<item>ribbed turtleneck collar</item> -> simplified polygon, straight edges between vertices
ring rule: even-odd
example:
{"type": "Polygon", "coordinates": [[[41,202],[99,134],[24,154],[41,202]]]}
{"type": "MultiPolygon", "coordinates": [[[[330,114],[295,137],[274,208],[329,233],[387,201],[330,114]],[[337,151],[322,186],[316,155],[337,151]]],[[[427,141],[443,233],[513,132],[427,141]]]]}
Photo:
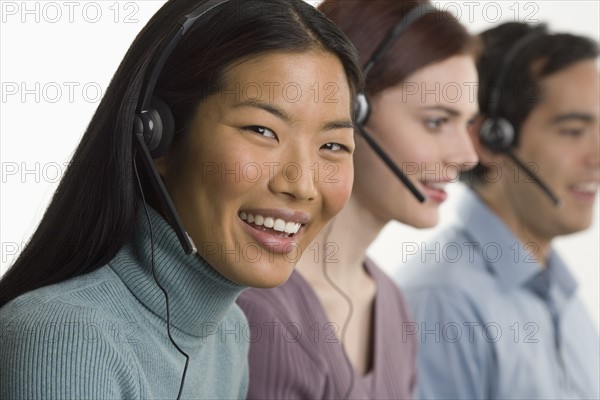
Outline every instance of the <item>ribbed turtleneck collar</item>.
{"type": "MultiPolygon", "coordinates": [[[[205,327],[209,324],[218,324],[222,319],[245,287],[231,281],[220,274],[198,255],[189,256],[184,253],[175,232],[166,220],[152,208],[148,207],[153,235],[155,268],[157,278],[168,294],[169,298],[171,326],[191,336],[201,338],[207,335],[205,327]]],[[[124,246],[109,264],[137,299],[155,314],[166,321],[165,297],[153,278],[152,271],[152,250],[148,220],[143,210],[138,214],[134,237],[130,243],[124,246]]]]}

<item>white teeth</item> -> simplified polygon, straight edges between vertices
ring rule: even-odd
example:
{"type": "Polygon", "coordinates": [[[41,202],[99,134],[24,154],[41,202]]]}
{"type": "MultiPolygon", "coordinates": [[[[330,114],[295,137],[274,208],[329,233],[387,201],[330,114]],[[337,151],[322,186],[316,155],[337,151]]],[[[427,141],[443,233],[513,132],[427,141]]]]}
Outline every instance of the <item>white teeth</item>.
{"type": "Polygon", "coordinates": [[[284,231],[289,234],[294,234],[299,230],[300,226],[300,224],[298,223],[288,222],[285,224],[285,228],[284,231]]]}
{"type": "Polygon", "coordinates": [[[285,228],[286,222],[281,219],[276,219],[274,222],[274,224],[273,229],[277,231],[283,232],[285,228]]]}
{"type": "Polygon", "coordinates": [[[271,228],[276,231],[283,232],[290,234],[294,234],[298,232],[301,227],[301,223],[292,222],[288,222],[280,218],[265,217],[261,215],[255,215],[244,212],[240,212],[239,216],[243,220],[249,223],[253,223],[259,226],[264,226],[267,228],[271,228]]]}
{"type": "Polygon", "coordinates": [[[597,191],[598,191],[599,185],[598,183],[592,182],[585,182],[587,183],[582,183],[574,185],[573,186],[574,189],[581,191],[593,193],[597,191]]]}

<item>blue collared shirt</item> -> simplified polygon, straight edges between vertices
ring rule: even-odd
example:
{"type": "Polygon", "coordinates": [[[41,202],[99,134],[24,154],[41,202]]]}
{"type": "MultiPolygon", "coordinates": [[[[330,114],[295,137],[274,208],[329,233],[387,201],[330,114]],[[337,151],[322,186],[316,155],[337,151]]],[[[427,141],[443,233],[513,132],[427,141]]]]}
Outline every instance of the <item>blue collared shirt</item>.
{"type": "Polygon", "coordinates": [[[600,399],[600,338],[582,303],[575,294],[577,285],[564,263],[553,249],[549,255],[546,268],[542,268],[532,256],[533,244],[522,245],[508,228],[472,191],[467,190],[458,210],[458,220],[445,228],[431,241],[415,244],[419,251],[395,271],[395,280],[405,290],[415,322],[404,327],[403,340],[414,334],[419,342],[417,399],[600,399]]]}

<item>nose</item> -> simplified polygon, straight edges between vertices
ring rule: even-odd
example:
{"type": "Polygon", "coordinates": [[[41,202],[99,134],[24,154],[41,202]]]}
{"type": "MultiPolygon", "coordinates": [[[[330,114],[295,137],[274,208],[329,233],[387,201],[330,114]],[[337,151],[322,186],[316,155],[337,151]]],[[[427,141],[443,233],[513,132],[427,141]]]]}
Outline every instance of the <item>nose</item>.
{"type": "Polygon", "coordinates": [[[318,166],[317,162],[311,163],[309,155],[296,149],[288,152],[281,158],[287,161],[275,163],[272,175],[269,180],[269,187],[271,191],[297,201],[310,201],[315,199],[318,195],[317,185],[315,171],[318,166]]]}
{"type": "Polygon", "coordinates": [[[456,166],[458,171],[465,171],[471,169],[476,166],[479,158],[467,129],[457,131],[455,135],[449,136],[449,140],[446,147],[447,151],[446,162],[456,166]]]}

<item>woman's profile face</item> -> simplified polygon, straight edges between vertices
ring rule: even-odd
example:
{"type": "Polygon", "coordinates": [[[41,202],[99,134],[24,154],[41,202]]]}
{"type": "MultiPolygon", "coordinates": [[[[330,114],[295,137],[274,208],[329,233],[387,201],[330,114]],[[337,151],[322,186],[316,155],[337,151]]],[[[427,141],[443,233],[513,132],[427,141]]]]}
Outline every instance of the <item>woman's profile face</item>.
{"type": "Polygon", "coordinates": [[[438,209],[446,197],[444,186],[448,183],[457,181],[460,170],[473,167],[478,158],[468,134],[467,127],[477,113],[477,73],[473,58],[467,55],[454,57],[420,68],[399,85],[390,87],[375,95],[371,100],[372,112],[367,125],[368,130],[406,174],[408,178],[426,197],[426,202],[421,205],[369,147],[364,140],[357,141],[355,156],[356,173],[353,195],[383,222],[394,220],[419,228],[431,227],[438,223],[438,209]]]}
{"type": "Polygon", "coordinates": [[[302,251],[314,251],[317,257],[319,249],[307,249],[313,238],[335,214],[339,212],[349,197],[353,181],[353,161],[354,139],[350,108],[351,95],[344,69],[336,56],[319,51],[301,53],[269,53],[234,64],[225,74],[225,85],[221,91],[208,97],[199,106],[189,133],[174,143],[168,154],[156,163],[186,228],[196,245],[201,256],[223,275],[235,282],[254,287],[273,287],[286,282],[302,251]]]}

